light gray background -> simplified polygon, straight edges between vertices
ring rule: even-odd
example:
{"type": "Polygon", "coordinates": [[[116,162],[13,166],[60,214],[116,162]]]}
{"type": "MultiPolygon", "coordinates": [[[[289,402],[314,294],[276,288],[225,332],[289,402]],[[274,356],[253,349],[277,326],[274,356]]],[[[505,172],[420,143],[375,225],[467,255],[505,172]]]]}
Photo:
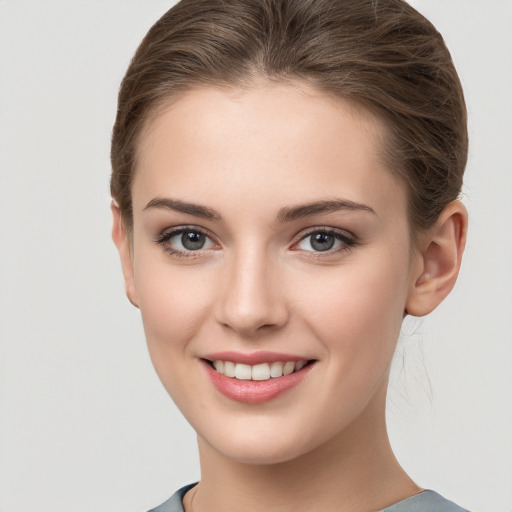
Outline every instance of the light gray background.
{"type": "MultiPolygon", "coordinates": [[[[0,512],[142,512],[164,500],[178,487],[199,477],[194,436],[157,380],[146,352],[139,314],[125,299],[117,256],[111,243],[108,188],[110,131],[115,111],[116,90],[134,49],[148,28],[174,2],[159,0],[56,1],[0,0],[0,512]]],[[[471,215],[469,242],[460,280],[453,294],[429,320],[406,322],[393,377],[389,411],[390,432],[395,450],[406,469],[420,485],[435,489],[475,512],[512,512],[512,200],[512,28],[512,2],[508,0],[416,0],[413,4],[430,18],[445,36],[465,87],[470,117],[471,147],[464,198],[471,215]]]]}

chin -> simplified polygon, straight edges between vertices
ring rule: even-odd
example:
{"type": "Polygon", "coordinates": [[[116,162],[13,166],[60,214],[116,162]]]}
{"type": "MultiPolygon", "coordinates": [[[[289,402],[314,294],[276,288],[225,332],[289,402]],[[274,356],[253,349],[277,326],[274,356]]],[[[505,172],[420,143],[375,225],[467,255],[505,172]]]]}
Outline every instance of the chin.
{"type": "Polygon", "coordinates": [[[222,447],[216,448],[219,454],[229,459],[243,464],[256,465],[271,465],[288,462],[304,454],[297,446],[289,446],[288,443],[282,444],[270,443],[265,439],[257,444],[239,443],[230,443],[230,447],[222,447]]]}
{"type": "Polygon", "coordinates": [[[320,443],[312,443],[313,439],[320,436],[308,436],[309,440],[305,439],[304,432],[301,433],[301,437],[294,436],[293,432],[299,433],[301,429],[285,428],[273,429],[269,430],[256,428],[250,430],[238,429],[238,433],[234,430],[230,430],[219,435],[210,432],[206,438],[199,435],[200,452],[204,441],[207,451],[211,450],[222,457],[244,464],[257,465],[271,465],[283,463],[296,459],[315,449],[320,443]],[[286,434],[279,434],[286,431],[286,434]],[[244,435],[239,435],[242,431],[244,435]]]}

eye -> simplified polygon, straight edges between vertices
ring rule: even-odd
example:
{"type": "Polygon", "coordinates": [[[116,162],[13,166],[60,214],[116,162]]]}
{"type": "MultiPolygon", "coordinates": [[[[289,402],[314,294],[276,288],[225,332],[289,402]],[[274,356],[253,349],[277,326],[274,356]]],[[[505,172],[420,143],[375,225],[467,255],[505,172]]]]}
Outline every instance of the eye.
{"type": "Polygon", "coordinates": [[[355,240],[347,235],[336,230],[324,228],[325,229],[317,229],[304,235],[296,245],[297,249],[302,251],[317,252],[337,252],[348,248],[356,243],[355,240]]]}
{"type": "Polygon", "coordinates": [[[156,243],[162,246],[165,251],[177,256],[182,256],[186,257],[191,255],[191,253],[217,248],[217,244],[204,232],[200,229],[188,227],[180,227],[165,232],[156,238],[156,243]]]}
{"type": "Polygon", "coordinates": [[[172,244],[178,246],[180,243],[181,245],[180,249],[193,251],[198,250],[204,248],[207,243],[208,239],[203,233],[192,231],[184,231],[180,235],[176,235],[170,238],[169,242],[172,244]]]}

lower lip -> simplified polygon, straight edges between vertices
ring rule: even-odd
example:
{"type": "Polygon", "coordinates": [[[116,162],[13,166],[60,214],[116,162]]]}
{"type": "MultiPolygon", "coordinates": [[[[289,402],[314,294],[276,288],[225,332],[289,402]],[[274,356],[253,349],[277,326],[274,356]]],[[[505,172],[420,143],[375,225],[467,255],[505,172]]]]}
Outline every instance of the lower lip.
{"type": "Polygon", "coordinates": [[[223,375],[210,366],[206,361],[202,361],[210,379],[218,391],[228,398],[235,401],[250,404],[258,404],[273,400],[282,394],[298,385],[309,373],[314,365],[314,363],[309,364],[298,371],[288,375],[263,381],[241,380],[223,375]]]}

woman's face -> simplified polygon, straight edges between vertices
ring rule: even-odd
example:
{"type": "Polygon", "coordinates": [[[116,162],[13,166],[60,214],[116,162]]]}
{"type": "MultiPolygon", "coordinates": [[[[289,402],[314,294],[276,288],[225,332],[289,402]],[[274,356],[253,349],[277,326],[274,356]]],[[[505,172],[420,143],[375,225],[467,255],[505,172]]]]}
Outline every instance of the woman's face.
{"type": "Polygon", "coordinates": [[[388,372],[414,276],[415,259],[409,236],[405,187],[380,163],[378,142],[385,130],[372,115],[303,86],[262,84],[249,90],[224,91],[205,87],[188,92],[152,121],[141,137],[138,166],[133,185],[134,222],[132,260],[124,263],[129,297],[140,307],[151,358],[162,383],[203,441],[221,455],[244,462],[267,463],[289,460],[330,442],[341,442],[350,429],[368,433],[383,418],[388,372]]]}

